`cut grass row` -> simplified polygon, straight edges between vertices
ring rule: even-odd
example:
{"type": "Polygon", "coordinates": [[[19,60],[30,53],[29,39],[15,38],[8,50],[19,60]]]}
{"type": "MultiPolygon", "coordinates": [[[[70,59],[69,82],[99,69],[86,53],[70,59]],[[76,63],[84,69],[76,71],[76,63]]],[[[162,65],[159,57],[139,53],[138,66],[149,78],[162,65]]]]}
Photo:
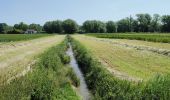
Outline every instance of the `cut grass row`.
{"type": "Polygon", "coordinates": [[[49,49],[45,52],[39,56],[39,59],[34,66],[31,73],[30,71],[27,75],[14,80],[14,81],[9,84],[7,84],[0,86],[0,99],[3,100],[29,100],[27,99],[36,100],[79,100],[80,98],[73,89],[71,83],[77,83],[77,78],[76,80],[75,75],[71,69],[65,65],[65,64],[69,62],[69,60],[65,53],[65,52],[67,48],[67,40],[66,40],[60,44],[49,49]]]}
{"type": "Polygon", "coordinates": [[[109,72],[105,69],[103,65],[96,60],[94,59],[93,54],[89,53],[89,49],[88,51],[84,45],[83,45],[78,41],[72,38],[71,37],[71,41],[74,51],[75,55],[77,59],[79,66],[83,72],[87,83],[90,90],[91,90],[94,95],[96,100],[169,100],[170,98],[170,86],[169,88],[170,82],[169,75],[165,76],[158,76],[146,82],[136,83],[124,80],[121,80],[115,77],[109,72]]]}
{"type": "Polygon", "coordinates": [[[120,75],[124,77],[128,76],[133,78],[137,78],[145,80],[147,80],[151,78],[157,74],[165,74],[170,73],[170,62],[169,64],[170,59],[169,57],[155,53],[149,51],[141,50],[137,50],[133,48],[130,48],[112,44],[102,41],[96,41],[96,38],[82,35],[74,35],[73,37],[81,43],[91,52],[94,56],[96,58],[105,65],[107,69],[113,71],[115,75],[122,74],[120,75]],[[119,72],[118,74],[116,73],[119,72]]]}
{"type": "Polygon", "coordinates": [[[28,40],[37,38],[47,36],[52,36],[49,34],[0,34],[0,42],[6,42],[17,41],[28,40]]]}
{"type": "Polygon", "coordinates": [[[106,34],[107,33],[103,34],[97,33],[99,34],[87,34],[87,35],[96,37],[101,38],[109,38],[122,39],[126,39],[137,40],[141,40],[148,41],[157,42],[170,43],[170,34],[160,34],[162,33],[158,34],[159,33],[152,34],[134,33],[129,34],[127,33],[122,33],[116,34],[118,33],[114,33],[108,34],[110,33],[106,34]]]}

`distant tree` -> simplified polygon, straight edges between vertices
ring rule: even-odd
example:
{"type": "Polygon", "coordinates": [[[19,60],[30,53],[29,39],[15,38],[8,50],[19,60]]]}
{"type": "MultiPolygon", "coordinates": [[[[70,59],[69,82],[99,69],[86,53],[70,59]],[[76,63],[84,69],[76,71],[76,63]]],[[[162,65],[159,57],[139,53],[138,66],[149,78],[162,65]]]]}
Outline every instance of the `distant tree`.
{"type": "Polygon", "coordinates": [[[137,20],[139,24],[138,27],[139,27],[139,31],[142,32],[148,32],[149,30],[152,18],[149,14],[137,14],[136,17],[137,15],[137,20]]]}
{"type": "Polygon", "coordinates": [[[139,24],[137,20],[133,20],[132,25],[132,31],[135,32],[139,32],[139,24]]]}
{"type": "Polygon", "coordinates": [[[108,33],[115,33],[116,31],[116,24],[112,21],[108,21],[106,24],[106,29],[108,33]]]}
{"type": "Polygon", "coordinates": [[[22,22],[18,23],[20,24],[15,24],[14,27],[16,29],[23,30],[21,31],[26,31],[28,29],[28,25],[22,22]]]}
{"type": "Polygon", "coordinates": [[[63,28],[65,33],[71,34],[77,32],[78,28],[78,27],[77,23],[73,20],[72,19],[68,19],[64,21],[63,22],[62,26],[63,28]]]}
{"type": "Polygon", "coordinates": [[[83,26],[84,31],[87,33],[102,33],[106,32],[106,24],[100,21],[94,20],[89,20],[84,22],[82,28],[83,26]]]}
{"type": "Polygon", "coordinates": [[[43,30],[47,32],[48,33],[53,33],[52,27],[52,23],[53,22],[49,21],[45,23],[43,27],[43,30]]]}
{"type": "Polygon", "coordinates": [[[117,32],[130,32],[129,23],[129,18],[124,18],[126,19],[123,19],[117,22],[117,32]]]}
{"type": "Polygon", "coordinates": [[[13,30],[13,27],[11,26],[9,26],[5,23],[0,23],[0,33],[8,33],[8,32],[13,30]]]}
{"type": "Polygon", "coordinates": [[[43,31],[42,30],[42,26],[41,25],[32,23],[33,24],[30,24],[28,28],[31,29],[33,29],[39,32],[43,31]]]}
{"type": "Polygon", "coordinates": [[[62,21],[58,20],[54,21],[52,23],[52,29],[54,33],[62,33],[63,32],[62,21]]]}
{"type": "Polygon", "coordinates": [[[5,33],[5,30],[8,25],[5,23],[0,23],[0,33],[5,33]]]}
{"type": "Polygon", "coordinates": [[[161,19],[162,23],[162,31],[165,32],[170,32],[170,15],[165,15],[163,16],[162,17],[162,21],[161,19]]]}
{"type": "Polygon", "coordinates": [[[153,32],[159,32],[160,30],[161,25],[160,22],[161,18],[159,14],[154,14],[152,20],[151,21],[150,30],[148,31],[153,32]]]}

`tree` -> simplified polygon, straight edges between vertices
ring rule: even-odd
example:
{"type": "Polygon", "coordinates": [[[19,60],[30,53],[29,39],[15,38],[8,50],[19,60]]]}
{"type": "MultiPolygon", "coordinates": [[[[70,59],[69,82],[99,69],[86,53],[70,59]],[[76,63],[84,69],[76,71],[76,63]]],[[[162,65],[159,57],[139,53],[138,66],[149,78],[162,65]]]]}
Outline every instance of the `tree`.
{"type": "Polygon", "coordinates": [[[0,23],[0,33],[5,33],[5,30],[8,25],[5,23],[0,23]]]}
{"type": "Polygon", "coordinates": [[[33,29],[39,32],[43,31],[42,30],[42,26],[38,25],[40,24],[35,24],[33,23],[29,25],[29,29],[33,29]]]}
{"type": "Polygon", "coordinates": [[[94,20],[89,20],[84,22],[82,28],[83,26],[84,31],[87,33],[102,33],[106,32],[106,24],[100,21],[94,20]]]}
{"type": "Polygon", "coordinates": [[[64,21],[62,25],[63,28],[65,33],[71,34],[77,32],[78,28],[78,27],[77,23],[73,20],[72,19],[68,19],[64,21]]]}
{"type": "Polygon", "coordinates": [[[13,27],[11,26],[9,26],[5,23],[0,23],[0,33],[8,33],[8,32],[13,30],[13,27]]]}
{"type": "Polygon", "coordinates": [[[150,28],[150,32],[159,32],[160,30],[160,26],[161,28],[160,23],[160,15],[158,14],[154,14],[152,19],[150,28]]]}
{"type": "Polygon", "coordinates": [[[23,30],[21,31],[26,31],[28,29],[28,25],[22,22],[18,23],[20,24],[15,24],[14,27],[16,29],[23,30]]]}
{"type": "Polygon", "coordinates": [[[52,23],[52,29],[54,33],[62,33],[63,32],[62,21],[58,20],[54,21],[52,23]]]}
{"type": "Polygon", "coordinates": [[[151,17],[149,14],[137,14],[136,17],[137,15],[137,20],[139,24],[139,25],[138,28],[139,26],[139,31],[142,32],[148,32],[149,30],[152,18],[151,17]]]}
{"type": "Polygon", "coordinates": [[[116,24],[112,21],[108,21],[106,24],[106,29],[108,33],[112,33],[116,32],[116,24]]]}
{"type": "Polygon", "coordinates": [[[123,19],[117,22],[117,28],[118,26],[117,31],[118,32],[130,32],[130,28],[129,24],[130,26],[129,22],[129,18],[124,18],[126,19],[123,19]]]}
{"type": "Polygon", "coordinates": [[[162,31],[165,32],[170,32],[170,15],[166,15],[162,16],[162,31]]]}
{"type": "Polygon", "coordinates": [[[45,23],[43,27],[44,31],[46,31],[48,33],[53,33],[52,26],[52,22],[49,21],[45,23]]]}

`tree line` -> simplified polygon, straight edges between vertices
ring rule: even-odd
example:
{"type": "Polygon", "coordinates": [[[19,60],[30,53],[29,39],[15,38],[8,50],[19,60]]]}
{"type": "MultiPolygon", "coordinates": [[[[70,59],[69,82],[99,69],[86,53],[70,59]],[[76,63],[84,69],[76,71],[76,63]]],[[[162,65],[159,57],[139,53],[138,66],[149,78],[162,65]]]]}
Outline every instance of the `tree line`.
{"type": "Polygon", "coordinates": [[[9,34],[19,34],[23,33],[28,29],[32,29],[40,33],[41,32],[42,32],[43,27],[41,25],[32,23],[33,24],[28,25],[23,22],[18,23],[20,24],[15,24],[14,26],[10,26],[5,23],[0,23],[0,33],[9,34]]]}
{"type": "Polygon", "coordinates": [[[97,20],[89,20],[85,21],[82,25],[78,25],[77,22],[71,19],[68,19],[63,21],[59,20],[51,21],[46,22],[43,26],[41,26],[38,24],[32,24],[28,25],[22,22],[13,26],[8,26],[8,25],[4,23],[0,23],[0,33],[21,32],[22,32],[28,29],[33,29],[39,32],[44,31],[48,33],[69,33],[69,34],[77,32],[78,33],[107,33],[126,32],[170,32],[170,15],[165,15],[161,16],[158,14],[154,14],[152,17],[151,15],[146,13],[147,14],[136,14],[136,18],[130,17],[132,16],[127,17],[115,22],[113,21],[104,22],[97,20]]]}

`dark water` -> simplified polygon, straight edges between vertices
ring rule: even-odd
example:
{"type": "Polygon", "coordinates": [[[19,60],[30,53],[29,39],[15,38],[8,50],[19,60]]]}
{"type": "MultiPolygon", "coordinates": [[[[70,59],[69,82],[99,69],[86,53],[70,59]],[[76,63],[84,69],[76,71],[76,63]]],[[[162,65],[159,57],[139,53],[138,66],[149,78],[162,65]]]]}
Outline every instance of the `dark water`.
{"type": "Polygon", "coordinates": [[[70,56],[70,65],[73,69],[75,73],[80,80],[80,87],[78,88],[80,93],[80,95],[81,95],[83,100],[89,100],[90,98],[90,94],[88,89],[83,75],[81,71],[78,66],[76,59],[75,59],[71,45],[69,43],[69,48],[66,53],[68,53],[66,54],[70,56]]]}

